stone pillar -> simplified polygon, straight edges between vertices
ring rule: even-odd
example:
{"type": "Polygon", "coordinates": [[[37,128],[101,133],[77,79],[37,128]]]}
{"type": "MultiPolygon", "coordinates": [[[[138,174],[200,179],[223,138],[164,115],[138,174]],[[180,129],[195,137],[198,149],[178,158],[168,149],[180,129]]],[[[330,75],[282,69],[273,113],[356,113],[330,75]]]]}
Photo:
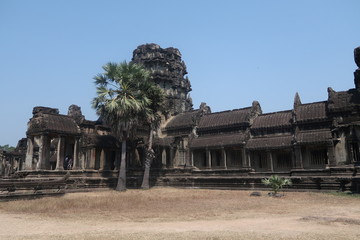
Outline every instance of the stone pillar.
{"type": "Polygon", "coordinates": [[[175,151],[173,147],[171,147],[170,150],[169,165],[170,168],[173,168],[174,164],[173,165],[174,157],[174,151],[175,151]]]}
{"type": "Polygon", "coordinates": [[[120,151],[116,151],[115,156],[115,163],[114,170],[119,170],[120,166],[121,157],[121,153],[120,151]]]}
{"type": "Polygon", "coordinates": [[[79,138],[77,138],[76,137],[74,146],[73,159],[73,169],[78,169],[80,168],[79,159],[79,138]]]}
{"type": "Polygon", "coordinates": [[[57,151],[57,156],[56,169],[54,170],[64,170],[63,164],[64,166],[65,144],[65,138],[62,136],[60,136],[58,140],[57,151]]]}
{"type": "Polygon", "coordinates": [[[96,148],[93,148],[89,150],[90,154],[89,158],[88,169],[92,169],[93,170],[95,169],[96,153],[96,148]]]}
{"type": "Polygon", "coordinates": [[[303,169],[304,164],[303,163],[303,159],[301,150],[301,146],[295,146],[294,149],[295,154],[293,155],[295,155],[294,164],[292,167],[296,169],[303,169]]]}
{"type": "Polygon", "coordinates": [[[185,162],[186,166],[191,167],[193,166],[192,161],[192,152],[188,146],[185,151],[185,162]]]}
{"type": "Polygon", "coordinates": [[[243,168],[247,168],[250,167],[248,155],[247,156],[246,151],[244,147],[243,147],[241,151],[242,153],[242,162],[241,164],[243,168]]]}
{"type": "Polygon", "coordinates": [[[161,157],[162,161],[162,165],[163,167],[167,165],[166,159],[167,157],[166,153],[166,149],[164,148],[163,147],[161,157]]]}
{"type": "Polygon", "coordinates": [[[47,135],[41,135],[39,150],[39,158],[36,169],[39,170],[46,170],[47,163],[49,160],[50,147],[50,143],[49,139],[47,135]]]}
{"type": "Polygon", "coordinates": [[[267,168],[268,168],[267,170],[272,172],[274,171],[273,164],[273,160],[271,151],[268,151],[266,152],[267,156],[267,168]]]}
{"type": "Polygon", "coordinates": [[[27,140],[27,151],[25,161],[25,170],[32,170],[33,153],[33,137],[28,137],[27,140]]]}
{"type": "Polygon", "coordinates": [[[329,166],[336,166],[337,164],[334,152],[334,147],[332,142],[328,144],[327,149],[329,162],[329,166]]]}
{"type": "Polygon", "coordinates": [[[221,161],[221,166],[225,169],[227,169],[227,156],[226,151],[224,147],[222,147],[221,150],[221,159],[222,163],[221,161]]]}
{"type": "Polygon", "coordinates": [[[194,167],[194,153],[192,149],[190,152],[190,162],[192,167],[194,167]]]}
{"type": "Polygon", "coordinates": [[[79,153],[78,159],[79,157],[79,168],[82,170],[86,169],[85,168],[86,156],[85,152],[81,151],[79,153]]]}
{"type": "Polygon", "coordinates": [[[207,166],[205,167],[211,169],[212,167],[212,166],[211,151],[208,149],[206,149],[206,160],[207,166]]]}
{"type": "Polygon", "coordinates": [[[100,169],[98,170],[104,170],[105,168],[105,161],[106,163],[105,153],[104,149],[101,150],[100,159],[100,169]]]}

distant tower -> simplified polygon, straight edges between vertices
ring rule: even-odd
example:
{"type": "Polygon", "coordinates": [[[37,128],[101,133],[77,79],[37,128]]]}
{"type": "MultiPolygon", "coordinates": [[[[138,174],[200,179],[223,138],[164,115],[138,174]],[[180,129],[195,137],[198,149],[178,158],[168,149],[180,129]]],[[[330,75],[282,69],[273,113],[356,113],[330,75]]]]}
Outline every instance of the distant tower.
{"type": "Polygon", "coordinates": [[[166,101],[166,115],[169,116],[191,110],[193,105],[189,94],[191,87],[190,83],[186,75],[187,73],[185,62],[181,60],[181,54],[179,50],[171,47],[163,49],[158,44],[145,44],[139,46],[134,50],[133,55],[132,62],[141,64],[152,72],[153,81],[165,90],[167,96],[166,101]]]}

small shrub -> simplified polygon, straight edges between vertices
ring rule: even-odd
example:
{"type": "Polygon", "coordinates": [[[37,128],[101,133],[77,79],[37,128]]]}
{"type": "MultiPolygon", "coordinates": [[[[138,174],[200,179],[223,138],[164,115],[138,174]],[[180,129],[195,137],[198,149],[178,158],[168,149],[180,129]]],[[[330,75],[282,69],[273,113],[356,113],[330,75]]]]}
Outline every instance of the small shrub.
{"type": "Polygon", "coordinates": [[[284,187],[282,186],[290,185],[288,186],[292,185],[292,183],[290,179],[288,179],[282,178],[276,175],[274,175],[269,178],[262,179],[262,183],[266,185],[271,187],[273,192],[273,196],[274,196],[284,187]]]}

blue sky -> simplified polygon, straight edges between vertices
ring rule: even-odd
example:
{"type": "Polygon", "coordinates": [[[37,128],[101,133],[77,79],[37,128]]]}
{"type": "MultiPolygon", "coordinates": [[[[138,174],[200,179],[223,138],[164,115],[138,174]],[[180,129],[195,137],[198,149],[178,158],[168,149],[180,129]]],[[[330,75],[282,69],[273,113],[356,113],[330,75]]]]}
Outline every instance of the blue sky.
{"type": "Polygon", "coordinates": [[[1,77],[0,110],[0,144],[16,145],[19,139],[26,136],[27,123],[35,106],[44,106],[57,108],[65,115],[70,104],[78,104],[87,118],[94,121],[97,117],[90,103],[96,93],[92,77],[102,71],[101,66],[109,61],[118,62],[131,59],[133,50],[139,45],[146,43],[158,43],[162,48],[175,47],[179,49],[186,64],[193,91],[191,95],[195,108],[205,101],[214,112],[250,106],[253,100],[259,101],[264,113],[292,109],[295,92],[299,93],[303,103],[327,100],[327,86],[339,92],[353,87],[353,73],[356,68],[353,58],[353,48],[360,46],[359,15],[360,0],[305,0],[299,1],[261,0],[217,0],[148,1],[72,0],[55,1],[45,0],[0,0],[0,69],[1,77]]]}

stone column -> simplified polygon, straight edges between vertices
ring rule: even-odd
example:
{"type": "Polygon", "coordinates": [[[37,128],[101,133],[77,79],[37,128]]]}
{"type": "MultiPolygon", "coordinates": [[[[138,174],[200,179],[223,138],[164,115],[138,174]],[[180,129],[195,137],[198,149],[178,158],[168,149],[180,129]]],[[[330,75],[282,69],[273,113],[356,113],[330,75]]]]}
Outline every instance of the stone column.
{"type": "Polygon", "coordinates": [[[79,138],[77,138],[76,137],[74,146],[73,159],[73,169],[78,169],[80,168],[79,161],[79,138]]]}
{"type": "Polygon", "coordinates": [[[329,162],[329,166],[336,166],[337,164],[334,152],[334,147],[332,142],[328,144],[327,149],[329,162]]]}
{"type": "Polygon", "coordinates": [[[27,140],[27,151],[25,161],[25,170],[32,170],[33,153],[33,137],[28,137],[27,140]]]}
{"type": "Polygon", "coordinates": [[[268,151],[266,152],[267,156],[267,170],[272,172],[274,171],[273,164],[273,160],[271,151],[268,151]]]}
{"type": "Polygon", "coordinates": [[[174,164],[173,165],[174,157],[174,151],[175,151],[173,147],[171,147],[170,150],[169,165],[170,168],[173,168],[174,164]]]}
{"type": "Polygon", "coordinates": [[[100,169],[98,170],[104,170],[105,168],[105,164],[106,160],[105,157],[105,153],[104,149],[101,150],[100,159],[100,169]]]}
{"type": "Polygon", "coordinates": [[[89,151],[90,153],[88,167],[88,169],[92,169],[93,171],[95,169],[96,153],[96,148],[91,148],[89,151]]]}
{"type": "Polygon", "coordinates": [[[247,168],[250,167],[248,156],[246,153],[246,151],[244,147],[243,147],[241,151],[242,153],[242,164],[241,164],[243,168],[247,168]]]}
{"type": "Polygon", "coordinates": [[[164,147],[162,150],[162,156],[161,154],[162,158],[161,156],[162,160],[162,165],[163,167],[167,165],[166,158],[167,158],[166,154],[166,150],[164,147]]]}
{"type": "Polygon", "coordinates": [[[221,162],[222,160],[221,164],[224,169],[227,169],[227,156],[226,151],[224,147],[222,147],[221,150],[221,162]]]}
{"type": "Polygon", "coordinates": [[[103,149],[104,153],[104,155],[103,159],[104,157],[103,164],[103,170],[108,170],[110,169],[109,164],[109,158],[111,157],[111,153],[107,150],[108,151],[104,150],[103,149]]]}
{"type": "Polygon", "coordinates": [[[54,170],[64,170],[63,164],[64,166],[65,144],[65,138],[62,136],[61,135],[58,139],[57,152],[57,156],[56,169],[54,170]]]}
{"type": "Polygon", "coordinates": [[[79,157],[79,169],[84,170],[85,168],[86,156],[85,152],[81,151],[79,153],[78,159],[79,157]]]}
{"type": "Polygon", "coordinates": [[[36,169],[39,170],[46,170],[47,163],[49,160],[50,146],[50,142],[48,136],[44,134],[45,135],[41,135],[39,150],[39,158],[36,169]]]}
{"type": "Polygon", "coordinates": [[[206,160],[207,166],[205,167],[211,169],[212,167],[211,151],[208,149],[206,149],[206,160]]]}
{"type": "Polygon", "coordinates": [[[190,161],[192,168],[194,165],[194,153],[192,149],[190,152],[190,161]]]}
{"type": "Polygon", "coordinates": [[[185,162],[186,166],[191,167],[193,166],[192,161],[192,152],[188,146],[185,151],[185,162]]]}
{"type": "Polygon", "coordinates": [[[301,150],[301,146],[295,146],[294,149],[295,154],[295,158],[293,168],[298,169],[303,169],[304,164],[303,163],[303,159],[301,150]]]}
{"type": "Polygon", "coordinates": [[[119,170],[121,158],[121,153],[120,151],[116,151],[115,156],[114,170],[119,170]]]}

